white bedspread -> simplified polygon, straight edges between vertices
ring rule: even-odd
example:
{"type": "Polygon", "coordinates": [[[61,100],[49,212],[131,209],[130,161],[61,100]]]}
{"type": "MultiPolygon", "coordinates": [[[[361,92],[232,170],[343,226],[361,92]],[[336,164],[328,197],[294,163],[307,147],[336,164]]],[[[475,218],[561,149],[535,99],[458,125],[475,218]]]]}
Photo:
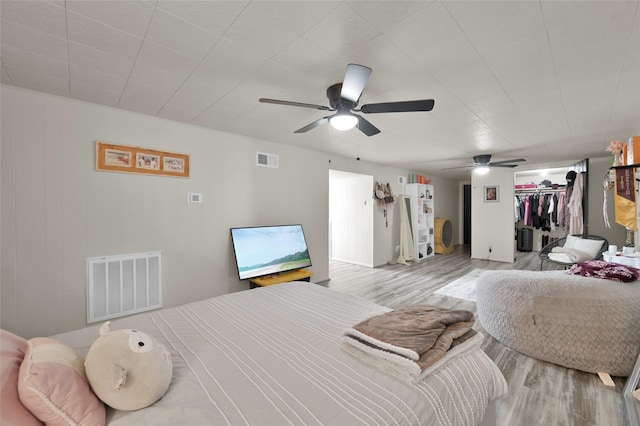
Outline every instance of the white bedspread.
{"type": "MultiPolygon", "coordinates": [[[[174,369],[172,382],[166,395],[151,407],[132,412],[108,411],[108,424],[113,425],[341,425],[473,425],[479,422],[489,402],[506,394],[506,382],[494,363],[479,348],[458,357],[417,384],[411,384],[383,373],[345,353],[340,346],[341,332],[353,324],[388,309],[358,298],[341,294],[314,284],[298,282],[239,292],[181,306],[142,314],[113,321],[110,329],[136,328],[155,336],[165,343],[171,351],[174,369]]],[[[98,334],[96,326],[78,331],[52,336],[74,347],[84,356],[98,334]]]]}

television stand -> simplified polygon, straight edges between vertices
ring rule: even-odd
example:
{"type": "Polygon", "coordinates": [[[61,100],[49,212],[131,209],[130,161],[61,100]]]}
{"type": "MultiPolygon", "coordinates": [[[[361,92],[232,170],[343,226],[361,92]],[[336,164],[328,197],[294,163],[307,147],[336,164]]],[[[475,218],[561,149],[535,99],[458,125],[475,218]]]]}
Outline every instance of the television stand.
{"type": "Polygon", "coordinates": [[[312,272],[305,269],[300,269],[293,271],[259,277],[250,279],[251,287],[252,288],[274,285],[287,282],[296,281],[304,281],[309,282],[312,275],[312,272]]]}

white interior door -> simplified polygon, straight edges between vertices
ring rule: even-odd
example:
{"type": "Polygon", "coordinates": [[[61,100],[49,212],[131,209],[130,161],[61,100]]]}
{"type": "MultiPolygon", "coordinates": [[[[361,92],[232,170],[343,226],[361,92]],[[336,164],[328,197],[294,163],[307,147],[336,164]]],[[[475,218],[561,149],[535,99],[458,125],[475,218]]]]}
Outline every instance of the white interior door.
{"type": "Polygon", "coordinates": [[[374,202],[372,198],[373,176],[330,170],[329,198],[329,257],[332,259],[369,267],[373,267],[373,211],[374,202]]]}

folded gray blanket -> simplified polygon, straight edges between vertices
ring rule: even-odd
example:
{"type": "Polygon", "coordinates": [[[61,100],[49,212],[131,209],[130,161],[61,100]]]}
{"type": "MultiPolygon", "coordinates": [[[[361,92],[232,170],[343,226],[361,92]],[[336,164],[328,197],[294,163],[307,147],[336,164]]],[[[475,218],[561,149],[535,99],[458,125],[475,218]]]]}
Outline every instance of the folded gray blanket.
{"type": "Polygon", "coordinates": [[[479,347],[483,337],[473,330],[474,318],[471,312],[463,310],[454,310],[425,305],[407,307],[369,318],[343,332],[342,347],[353,355],[390,373],[415,382],[446,362],[450,358],[479,347]],[[462,345],[465,341],[469,344],[462,345]]]}

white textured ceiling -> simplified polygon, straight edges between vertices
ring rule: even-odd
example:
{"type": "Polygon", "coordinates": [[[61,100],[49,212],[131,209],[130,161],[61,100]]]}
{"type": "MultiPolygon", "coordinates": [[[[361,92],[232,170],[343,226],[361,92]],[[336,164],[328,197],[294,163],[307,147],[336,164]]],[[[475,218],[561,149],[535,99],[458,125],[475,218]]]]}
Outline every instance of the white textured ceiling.
{"type": "Polygon", "coordinates": [[[609,141],[640,134],[640,2],[634,1],[166,1],[0,1],[2,83],[131,110],[216,129],[448,177],[464,177],[460,170],[445,171],[441,169],[469,163],[474,154],[490,153],[496,161],[524,156],[528,163],[544,166],[604,155],[609,141]],[[374,68],[359,104],[429,98],[435,99],[434,111],[367,115],[367,119],[382,131],[371,138],[354,129],[343,133],[324,125],[302,135],[292,131],[328,114],[319,110],[257,103],[263,97],[326,105],[326,87],[342,81],[347,63],[358,63],[374,68]]]}

